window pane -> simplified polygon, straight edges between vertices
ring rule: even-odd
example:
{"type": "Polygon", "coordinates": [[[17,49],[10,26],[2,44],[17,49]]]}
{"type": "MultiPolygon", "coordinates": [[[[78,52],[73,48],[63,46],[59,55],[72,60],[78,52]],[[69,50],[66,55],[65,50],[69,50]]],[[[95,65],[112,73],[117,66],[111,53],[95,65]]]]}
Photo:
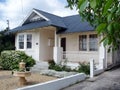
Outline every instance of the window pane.
{"type": "Polygon", "coordinates": [[[24,35],[19,35],[19,42],[24,42],[24,35]]]}
{"type": "Polygon", "coordinates": [[[19,35],[19,40],[18,38],[19,42],[18,40],[19,44],[19,49],[24,49],[24,35],[19,35]]]}
{"type": "Polygon", "coordinates": [[[19,49],[24,49],[24,42],[19,42],[19,49]]]}
{"type": "Polygon", "coordinates": [[[79,49],[83,51],[86,51],[87,49],[87,36],[85,35],[80,35],[79,38],[79,49]]]}
{"type": "Polygon", "coordinates": [[[32,46],[31,42],[27,42],[27,48],[31,48],[32,46]]]}
{"type": "Polygon", "coordinates": [[[27,48],[32,48],[32,34],[27,34],[27,48]]]}
{"type": "Polygon", "coordinates": [[[89,36],[89,50],[92,51],[97,51],[98,49],[98,42],[97,35],[95,34],[93,34],[89,36]]]}

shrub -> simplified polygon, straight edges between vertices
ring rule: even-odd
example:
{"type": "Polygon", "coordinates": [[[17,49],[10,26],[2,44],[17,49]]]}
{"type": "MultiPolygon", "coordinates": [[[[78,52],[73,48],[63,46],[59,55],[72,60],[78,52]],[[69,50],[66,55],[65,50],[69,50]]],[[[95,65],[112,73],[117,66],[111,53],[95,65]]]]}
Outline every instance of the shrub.
{"type": "Polygon", "coordinates": [[[58,64],[60,65],[56,64],[55,63],[53,60],[49,62],[49,69],[52,69],[56,71],[66,71],[70,72],[72,70],[69,68],[65,65],[58,64]]]}
{"type": "Polygon", "coordinates": [[[84,63],[79,63],[78,70],[77,71],[81,73],[82,72],[84,72],[86,74],[90,74],[90,67],[89,63],[88,63],[82,62],[84,63]]]}
{"type": "Polygon", "coordinates": [[[23,51],[17,51],[11,50],[9,51],[3,51],[1,54],[0,67],[1,65],[4,70],[9,70],[18,69],[19,67],[19,61],[20,63],[22,59],[26,64],[26,67],[31,67],[35,64],[35,60],[31,57],[27,56],[23,51]]]}

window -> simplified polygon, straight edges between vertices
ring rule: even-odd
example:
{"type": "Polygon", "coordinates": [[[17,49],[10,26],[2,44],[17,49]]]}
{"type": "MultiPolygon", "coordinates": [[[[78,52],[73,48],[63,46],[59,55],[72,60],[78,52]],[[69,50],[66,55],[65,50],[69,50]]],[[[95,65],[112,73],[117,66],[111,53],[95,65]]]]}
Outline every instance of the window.
{"type": "Polygon", "coordinates": [[[27,49],[33,48],[32,47],[32,34],[27,34],[27,49]]]}
{"type": "Polygon", "coordinates": [[[80,35],[79,38],[79,49],[83,51],[86,51],[87,49],[87,35],[80,35]]]}
{"type": "Polygon", "coordinates": [[[97,51],[98,49],[98,42],[97,35],[96,34],[93,34],[89,35],[89,51],[97,51]]]}
{"type": "Polygon", "coordinates": [[[24,49],[24,35],[19,35],[19,49],[24,49]]]}

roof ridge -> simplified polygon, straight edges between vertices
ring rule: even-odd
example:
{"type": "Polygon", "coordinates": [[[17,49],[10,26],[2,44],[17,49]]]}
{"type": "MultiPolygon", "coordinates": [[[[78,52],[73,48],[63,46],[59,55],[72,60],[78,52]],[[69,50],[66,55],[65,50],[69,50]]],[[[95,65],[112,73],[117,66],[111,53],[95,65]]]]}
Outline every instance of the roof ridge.
{"type": "Polygon", "coordinates": [[[63,18],[71,17],[76,16],[80,15],[79,14],[75,14],[75,15],[64,16],[63,18]]]}
{"type": "Polygon", "coordinates": [[[57,17],[62,18],[62,17],[51,13],[38,9],[33,8],[33,10],[39,11],[44,13],[52,15],[57,17]]]}

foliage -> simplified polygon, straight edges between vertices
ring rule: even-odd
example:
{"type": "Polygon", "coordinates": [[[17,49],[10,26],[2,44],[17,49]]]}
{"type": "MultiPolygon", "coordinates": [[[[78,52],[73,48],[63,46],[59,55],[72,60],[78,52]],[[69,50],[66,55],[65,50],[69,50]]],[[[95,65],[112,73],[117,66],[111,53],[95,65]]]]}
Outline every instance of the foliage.
{"type": "Polygon", "coordinates": [[[26,67],[31,67],[35,64],[35,60],[31,57],[27,56],[24,52],[20,51],[17,51],[11,50],[9,51],[3,51],[1,54],[0,67],[1,65],[3,69],[8,70],[18,69],[19,67],[19,61],[20,63],[22,59],[26,64],[26,67]]]}
{"type": "Polygon", "coordinates": [[[84,63],[86,62],[80,63],[79,62],[79,67],[78,65],[77,69],[72,70],[72,69],[66,66],[66,64],[64,65],[59,64],[61,65],[59,65],[54,63],[56,62],[52,61],[50,62],[49,63],[49,69],[52,69],[56,71],[65,71],[69,72],[72,71],[81,73],[82,72],[86,74],[90,74],[90,67],[89,63],[84,63]]]}
{"type": "Polygon", "coordinates": [[[54,63],[56,62],[52,61],[50,62],[49,63],[49,69],[52,69],[56,71],[65,71],[70,72],[72,70],[70,68],[65,65],[58,64],[60,65],[56,64],[54,63]]]}
{"type": "Polygon", "coordinates": [[[68,7],[72,9],[73,9],[75,6],[81,16],[83,17],[83,19],[87,20],[92,25],[95,27],[99,35],[103,35],[103,37],[101,41],[102,42],[104,43],[104,46],[109,46],[109,50],[108,48],[109,51],[111,47],[114,50],[118,49],[120,44],[120,1],[118,0],[67,0],[68,4],[67,8],[68,7]]]}
{"type": "Polygon", "coordinates": [[[86,74],[90,74],[90,67],[89,63],[88,63],[82,62],[84,63],[79,63],[78,70],[77,71],[81,73],[82,72],[84,72],[86,74]]]}
{"type": "Polygon", "coordinates": [[[4,30],[6,31],[1,31],[0,34],[0,53],[5,50],[15,50],[15,35],[13,34],[4,34],[8,31],[4,30]]]}

